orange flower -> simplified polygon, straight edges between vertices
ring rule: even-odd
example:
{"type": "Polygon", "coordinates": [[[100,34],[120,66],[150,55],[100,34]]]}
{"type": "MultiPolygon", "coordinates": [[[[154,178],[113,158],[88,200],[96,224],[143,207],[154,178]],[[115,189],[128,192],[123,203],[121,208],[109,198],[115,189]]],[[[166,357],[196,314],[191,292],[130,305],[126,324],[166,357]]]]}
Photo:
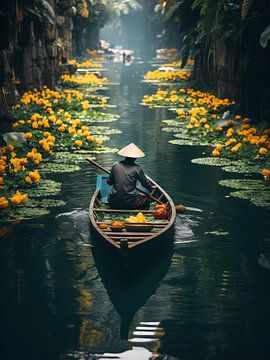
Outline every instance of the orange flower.
{"type": "Polygon", "coordinates": [[[32,133],[31,132],[27,132],[26,134],[25,132],[25,139],[29,140],[30,139],[32,138],[32,133]]]}
{"type": "Polygon", "coordinates": [[[25,182],[29,184],[32,183],[32,180],[30,176],[26,176],[25,178],[25,182]]]}
{"type": "Polygon", "coordinates": [[[221,156],[220,155],[220,152],[216,149],[215,148],[212,152],[212,156],[217,157],[221,156]]]}
{"type": "Polygon", "coordinates": [[[268,150],[266,148],[262,147],[259,149],[259,154],[261,155],[265,155],[266,154],[268,150]]]}
{"type": "Polygon", "coordinates": [[[0,208],[4,209],[4,208],[8,207],[9,203],[7,199],[4,197],[0,197],[0,208]]]}
{"type": "Polygon", "coordinates": [[[12,144],[8,144],[6,147],[6,150],[10,152],[12,152],[14,150],[14,146],[12,144]]]}
{"type": "Polygon", "coordinates": [[[82,145],[82,141],[80,140],[76,140],[75,142],[75,146],[80,147],[82,145]]]}

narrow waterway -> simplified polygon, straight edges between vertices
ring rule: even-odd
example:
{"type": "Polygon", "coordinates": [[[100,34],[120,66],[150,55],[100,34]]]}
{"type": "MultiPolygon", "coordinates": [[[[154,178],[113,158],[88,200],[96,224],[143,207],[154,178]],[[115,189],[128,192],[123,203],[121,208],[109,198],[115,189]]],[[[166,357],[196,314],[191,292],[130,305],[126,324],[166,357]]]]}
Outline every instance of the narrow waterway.
{"type": "MultiPolygon", "coordinates": [[[[0,332],[0,349],[1,359],[33,359],[37,360],[72,359],[95,359],[94,354],[113,353],[122,353],[133,347],[133,359],[147,359],[148,351],[181,359],[231,359],[270,359],[270,333],[268,328],[270,321],[270,265],[268,261],[270,254],[270,213],[243,200],[228,197],[229,190],[218,185],[218,181],[229,176],[218,168],[192,164],[191,159],[202,156],[203,147],[182,147],[167,143],[172,134],[161,131],[162,121],[173,116],[164,109],[149,109],[139,105],[144,93],[152,93],[152,88],[141,82],[143,75],[150,66],[147,62],[128,65],[120,63],[108,64],[108,79],[121,85],[112,85],[104,93],[111,97],[110,103],[118,105],[114,111],[121,115],[121,120],[104,125],[122,130],[122,135],[113,135],[107,146],[119,148],[131,142],[140,146],[147,155],[140,162],[145,172],[166,189],[176,204],[188,205],[189,209],[184,215],[178,214],[175,229],[174,247],[171,254],[163,254],[156,266],[127,286],[123,280],[110,275],[110,263],[105,266],[106,277],[97,258],[92,256],[92,243],[89,231],[88,216],[88,203],[95,187],[96,170],[85,163],[79,173],[58,175],[56,180],[63,181],[62,197],[67,203],[66,208],[56,208],[49,216],[20,224],[9,225],[1,228],[0,245],[0,332]],[[129,338],[136,338],[134,331],[140,323],[159,323],[160,333],[153,335],[153,341],[129,342],[121,337],[120,330],[123,319],[128,314],[133,314],[129,328],[129,338]]],[[[117,154],[97,155],[97,161],[108,167],[118,158],[117,154]]]]}

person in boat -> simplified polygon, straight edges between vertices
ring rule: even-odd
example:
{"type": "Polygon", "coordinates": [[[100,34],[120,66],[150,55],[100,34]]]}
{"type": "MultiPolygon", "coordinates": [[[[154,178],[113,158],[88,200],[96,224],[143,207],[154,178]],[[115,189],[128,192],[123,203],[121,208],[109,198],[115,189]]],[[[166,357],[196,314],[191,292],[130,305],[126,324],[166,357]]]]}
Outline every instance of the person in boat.
{"type": "Polygon", "coordinates": [[[112,186],[108,199],[109,204],[111,208],[120,209],[149,209],[151,199],[137,191],[136,186],[138,180],[144,188],[151,192],[152,186],[145,175],[142,169],[135,161],[138,158],[146,156],[135,144],[131,143],[120,150],[118,154],[125,157],[125,159],[114,163],[110,172],[107,183],[112,186]]]}

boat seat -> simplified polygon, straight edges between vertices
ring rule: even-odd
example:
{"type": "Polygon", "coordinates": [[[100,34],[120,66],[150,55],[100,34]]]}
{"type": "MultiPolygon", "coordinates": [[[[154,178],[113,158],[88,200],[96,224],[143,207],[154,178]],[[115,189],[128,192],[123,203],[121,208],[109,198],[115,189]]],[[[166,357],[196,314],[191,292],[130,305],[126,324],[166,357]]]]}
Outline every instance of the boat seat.
{"type": "MultiPolygon", "coordinates": [[[[98,175],[97,177],[96,188],[98,188],[100,190],[101,198],[99,199],[102,204],[108,204],[108,196],[110,192],[111,188],[111,186],[107,183],[108,175],[98,175]]],[[[137,188],[139,188],[143,190],[145,192],[149,194],[150,194],[149,191],[144,188],[138,180],[137,184],[137,188]]]]}
{"type": "Polygon", "coordinates": [[[108,175],[99,175],[97,176],[96,189],[97,187],[100,191],[101,196],[100,201],[103,204],[108,204],[108,196],[110,192],[111,188],[111,186],[107,183],[108,175]]]}

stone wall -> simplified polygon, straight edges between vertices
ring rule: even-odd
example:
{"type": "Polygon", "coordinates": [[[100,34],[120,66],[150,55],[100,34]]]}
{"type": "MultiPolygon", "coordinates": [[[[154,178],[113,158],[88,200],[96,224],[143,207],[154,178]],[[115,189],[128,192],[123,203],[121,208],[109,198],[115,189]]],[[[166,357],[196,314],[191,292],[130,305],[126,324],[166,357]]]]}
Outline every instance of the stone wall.
{"type": "Polygon", "coordinates": [[[57,81],[59,64],[66,63],[72,52],[72,38],[73,22],[72,18],[75,14],[75,0],[2,0],[0,6],[0,118],[10,117],[10,108],[16,101],[19,95],[22,91],[38,88],[45,84],[53,89],[57,81]]]}

